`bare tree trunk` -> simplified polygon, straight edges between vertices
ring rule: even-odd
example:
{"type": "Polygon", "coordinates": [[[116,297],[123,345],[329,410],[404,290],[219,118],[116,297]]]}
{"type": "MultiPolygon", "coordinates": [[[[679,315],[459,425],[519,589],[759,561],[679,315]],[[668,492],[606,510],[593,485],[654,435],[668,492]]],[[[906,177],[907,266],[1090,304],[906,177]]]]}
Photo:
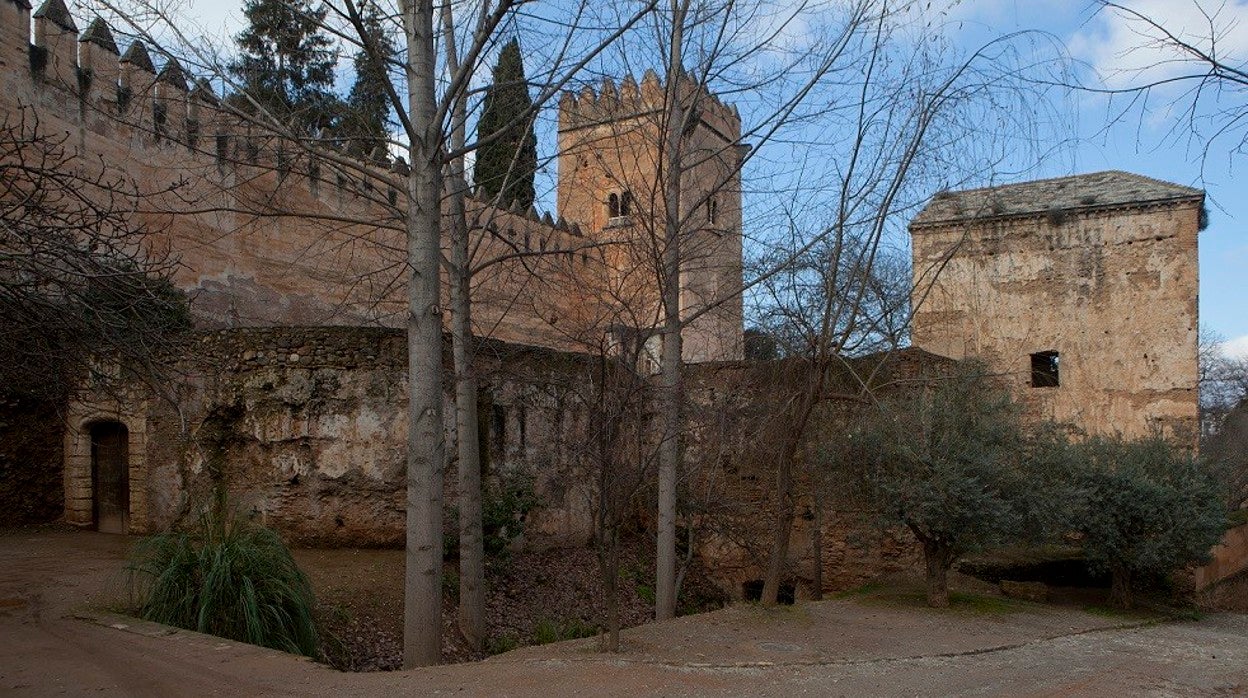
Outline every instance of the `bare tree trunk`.
{"type": "Polygon", "coordinates": [[[793,485],[792,478],[793,452],[786,443],[777,468],[777,494],[776,510],[772,525],[772,541],[764,583],[760,598],[761,603],[765,605],[773,605],[777,603],[780,584],[783,578],[787,559],[793,515],[793,485]]]}
{"type": "Polygon", "coordinates": [[[793,489],[793,465],[816,401],[822,392],[824,370],[819,370],[819,378],[808,385],[788,426],[789,431],[781,452],[777,469],[777,505],[772,531],[773,539],[760,600],[765,606],[777,603],[779,589],[786,566],[794,512],[793,489]]]}
{"type": "MultiPolygon", "coordinates": [[[[449,164],[450,208],[452,217],[450,290],[452,319],[451,328],[456,394],[455,401],[458,468],[459,550],[459,628],[469,648],[478,652],[483,649],[486,635],[483,538],[482,529],[480,426],[478,411],[478,383],[475,371],[471,316],[469,238],[465,201],[467,187],[463,156],[454,158],[449,164]]],[[[459,152],[465,146],[466,94],[462,92],[455,97],[452,117],[451,148],[459,152]]],[[[442,5],[445,47],[449,71],[454,75],[460,68],[454,38],[454,25],[451,4],[442,5]]]]}
{"type": "Polygon", "coordinates": [[[618,528],[614,528],[603,539],[604,549],[600,551],[604,586],[606,597],[607,632],[604,642],[603,650],[609,652],[620,652],[620,613],[619,590],[619,541],[618,528]]]}
{"type": "Polygon", "coordinates": [[[822,600],[823,580],[823,543],[822,539],[823,507],[822,478],[812,473],[812,493],[811,551],[813,568],[811,599],[816,601],[822,600]]]}
{"type": "Polygon", "coordinates": [[[482,529],[480,428],[478,410],[478,381],[475,373],[470,314],[469,277],[465,272],[468,264],[468,233],[464,216],[464,196],[461,164],[458,173],[458,181],[452,193],[452,209],[456,218],[454,222],[451,296],[452,304],[452,339],[456,386],[456,422],[458,465],[459,555],[460,582],[459,625],[470,648],[479,652],[484,645],[485,633],[484,559],[482,529]]]}
{"type": "Polygon", "coordinates": [[[441,630],[442,498],[445,449],[442,413],[442,328],[440,304],[440,200],[442,189],[439,126],[436,122],[434,79],[436,67],[432,0],[406,0],[403,10],[408,60],[408,109],[414,132],[419,135],[410,145],[411,170],[408,179],[409,214],[407,221],[407,241],[410,276],[408,286],[408,397],[407,512],[403,665],[408,668],[439,663],[441,654],[441,630]]]}
{"type": "Polygon", "coordinates": [[[663,315],[660,406],[661,442],[659,450],[656,561],[656,620],[674,618],[676,605],[676,538],[677,482],[683,458],[682,386],[683,378],[683,359],[680,310],[680,271],[682,262],[680,244],[681,142],[684,118],[679,86],[683,69],[683,30],[689,0],[672,0],[672,30],[667,79],[667,117],[664,121],[665,134],[664,229],[661,263],[662,270],[661,299],[663,315]]]}
{"type": "Polygon", "coordinates": [[[1111,567],[1111,582],[1110,605],[1122,609],[1130,609],[1133,605],[1133,588],[1131,571],[1123,565],[1116,564],[1111,567]]]}
{"type": "Polygon", "coordinates": [[[946,546],[931,540],[922,540],[926,570],[926,594],[928,606],[935,608],[944,608],[949,606],[949,596],[947,580],[947,573],[952,561],[952,555],[946,546]]]}

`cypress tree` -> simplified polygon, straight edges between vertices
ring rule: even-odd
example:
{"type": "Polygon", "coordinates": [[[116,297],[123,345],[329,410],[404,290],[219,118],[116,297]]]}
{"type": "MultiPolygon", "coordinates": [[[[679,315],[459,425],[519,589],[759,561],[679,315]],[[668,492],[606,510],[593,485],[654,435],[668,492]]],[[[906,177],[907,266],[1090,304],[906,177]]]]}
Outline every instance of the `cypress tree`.
{"type": "MultiPolygon", "coordinates": [[[[231,72],[242,85],[248,96],[275,117],[309,131],[331,125],[341,109],[341,102],[332,92],[336,55],[331,38],[323,29],[327,8],[313,8],[310,0],[246,0],[244,12],[248,25],[236,38],[241,55],[230,67],[231,72]]],[[[238,94],[229,100],[237,107],[250,111],[252,106],[238,94]]]]}
{"type": "Polygon", "coordinates": [[[531,102],[518,41],[514,38],[503,47],[493,72],[493,80],[485,95],[483,112],[478,122],[477,132],[478,140],[488,138],[501,131],[503,135],[478,148],[474,171],[474,181],[489,198],[498,197],[499,206],[508,207],[515,201],[523,208],[530,206],[535,198],[534,178],[537,165],[536,139],[532,126],[531,102]]]}
{"type": "Polygon", "coordinates": [[[366,2],[361,9],[362,26],[371,46],[376,50],[370,51],[367,46],[361,46],[352,60],[356,76],[347,98],[346,113],[342,127],[344,135],[357,140],[361,150],[366,153],[371,153],[387,139],[391,103],[384,85],[389,76],[388,62],[395,53],[394,39],[384,22],[376,2],[366,2]]]}

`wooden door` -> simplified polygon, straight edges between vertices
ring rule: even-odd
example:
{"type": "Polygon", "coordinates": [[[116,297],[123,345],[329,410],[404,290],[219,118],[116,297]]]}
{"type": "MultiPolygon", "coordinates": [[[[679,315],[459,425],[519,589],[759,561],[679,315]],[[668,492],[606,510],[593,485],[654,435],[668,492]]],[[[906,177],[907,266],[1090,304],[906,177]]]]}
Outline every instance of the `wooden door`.
{"type": "Polygon", "coordinates": [[[116,422],[106,422],[92,425],[91,430],[95,520],[97,530],[101,532],[124,534],[128,532],[129,514],[129,488],[128,433],[124,425],[116,422]]]}

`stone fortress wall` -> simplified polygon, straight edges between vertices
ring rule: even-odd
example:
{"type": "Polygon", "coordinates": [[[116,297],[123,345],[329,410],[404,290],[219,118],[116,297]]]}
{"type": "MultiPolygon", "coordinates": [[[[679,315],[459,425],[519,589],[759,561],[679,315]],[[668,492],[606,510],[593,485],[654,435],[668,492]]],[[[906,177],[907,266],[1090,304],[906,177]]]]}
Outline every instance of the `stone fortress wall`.
{"type": "MultiPolygon", "coordinates": [[[[127,395],[80,393],[68,404],[62,445],[64,520],[77,525],[94,526],[98,501],[92,428],[105,423],[125,427],[127,484],[125,530],[135,534],[165,529],[193,515],[205,495],[212,447],[225,454],[225,480],[237,503],[299,543],[341,545],[393,545],[402,540],[406,371],[401,329],[404,312],[403,164],[380,156],[364,163],[331,140],[278,139],[222,108],[219,97],[170,58],[158,61],[139,40],[121,51],[109,26],[96,20],[82,33],[62,0],[48,0],[33,16],[27,0],[0,0],[0,105],[12,124],[21,121],[59,143],[83,168],[103,168],[133,184],[137,218],[149,227],[153,252],[169,252],[181,262],[173,281],[190,295],[198,333],[177,361],[178,380],[155,390],[138,385],[127,395]]],[[[656,210],[653,200],[622,222],[605,220],[610,195],[600,187],[560,201],[562,216],[496,208],[473,196],[468,202],[480,270],[473,278],[474,322],[490,468],[528,474],[544,504],[526,528],[532,545],[585,543],[591,531],[589,478],[576,470],[575,436],[581,419],[573,393],[588,386],[586,367],[623,323],[630,331],[650,334],[658,316],[657,300],[636,272],[656,224],[642,218],[656,210]],[[621,293],[628,284],[644,292],[621,293]]],[[[731,294],[741,286],[740,197],[734,151],[697,145],[711,130],[738,134],[736,113],[701,92],[707,111],[689,138],[692,152],[708,152],[684,178],[703,200],[710,180],[729,183],[719,195],[716,230],[704,225],[690,233],[682,279],[684,312],[731,294]]],[[[741,301],[735,300],[693,322],[685,334],[687,360],[694,362],[741,358],[741,301]]],[[[595,143],[614,161],[656,162],[656,142],[633,139],[627,125],[595,143]]],[[[564,96],[560,122],[595,117],[612,92],[630,93],[628,78],[619,89],[605,83],[602,98],[564,96]]],[[[561,191],[588,170],[570,165],[591,143],[583,140],[561,158],[561,191]]],[[[643,166],[630,171],[630,186],[642,191],[643,166]]],[[[649,77],[645,90],[663,92],[657,78],[649,77]]]]}
{"type": "MultiPolygon", "coordinates": [[[[199,334],[179,363],[183,378],[163,395],[138,389],[127,401],[86,395],[71,403],[63,443],[65,520],[89,527],[95,520],[90,426],[103,421],[123,423],[129,436],[129,531],[164,529],[189,514],[203,492],[210,445],[226,455],[226,479],[239,504],[300,543],[391,546],[402,540],[406,378],[401,329],[404,307],[403,163],[362,163],[332,142],[277,140],[222,111],[217,96],[168,59],[158,71],[145,47],[136,41],[122,55],[107,25],[94,22],[82,35],[61,0],[49,0],[33,17],[27,0],[0,0],[0,104],[9,118],[30,118],[78,155],[83,167],[106,167],[132,178],[157,250],[169,250],[183,262],[174,281],[191,294],[199,334]]],[[[914,346],[948,357],[979,356],[1009,378],[1036,415],[1072,422],[1091,432],[1181,431],[1196,425],[1196,240],[1202,193],[1118,172],[1089,176],[939,195],[914,222],[914,346]],[[1034,354],[1056,369],[1058,385],[1036,385],[1034,354]]],[[[530,520],[529,544],[583,544],[592,531],[592,491],[575,444],[587,414],[576,402],[591,378],[594,358],[620,330],[651,339],[660,316],[653,269],[662,240],[661,143],[662,84],[651,74],[563,96],[559,106],[559,218],[468,199],[480,269],[472,287],[488,469],[527,473],[544,505],[530,520]]],[[[713,303],[684,333],[685,359],[706,364],[690,371],[690,465],[709,480],[696,483],[716,520],[698,547],[734,594],[757,573],[770,493],[765,467],[765,434],[749,421],[751,394],[779,390],[767,367],[720,360],[741,358],[742,309],[735,292],[741,285],[740,121],[733,107],[686,89],[694,117],[682,143],[688,156],[678,211],[686,227],[681,310],[688,316],[713,303]]],[[[842,588],[913,562],[910,542],[863,531],[852,518],[828,522],[817,563],[805,515],[797,522],[790,564],[800,588],[820,565],[827,588],[842,588]]],[[[902,353],[902,375],[936,359],[924,352],[902,353]]],[[[810,483],[799,483],[801,506],[809,505],[810,483]]]]}
{"type": "Polygon", "coordinates": [[[1034,416],[1070,423],[1090,434],[1120,433],[1132,438],[1157,432],[1194,439],[1197,433],[1198,233],[1204,196],[1202,191],[1123,172],[1103,172],[992,188],[939,194],[911,224],[913,259],[913,345],[950,358],[978,357],[1006,379],[1034,416]]]}
{"type": "MultiPolygon", "coordinates": [[[[402,326],[405,306],[404,164],[377,152],[365,163],[331,139],[277,139],[224,108],[208,84],[190,78],[176,60],[167,56],[159,70],[142,41],[133,41],[122,54],[108,25],[96,19],[81,35],[63,0],[48,0],[32,17],[28,0],[0,0],[0,105],[11,118],[28,115],[45,135],[61,138],[86,167],[103,167],[132,179],[139,198],[137,214],[152,230],[154,248],[171,252],[182,263],[174,281],[191,295],[197,324],[204,328],[285,325],[402,326]],[[28,39],[33,18],[34,45],[28,39]]],[[[599,215],[608,199],[560,200],[561,217],[534,210],[502,210],[469,196],[469,219],[474,235],[473,322],[477,336],[574,351],[599,348],[614,306],[626,299],[604,286],[623,272],[610,264],[628,258],[612,250],[633,245],[628,227],[604,228],[599,215]]],[[[740,225],[710,248],[699,241],[683,276],[690,289],[740,287],[740,225]]],[[[715,311],[686,330],[690,361],[739,358],[742,327],[739,304],[715,311]]],[[[609,146],[643,160],[652,157],[655,145],[622,137],[609,146]]],[[[693,290],[683,295],[688,314],[716,295],[693,290]]],[[[724,193],[726,210],[740,211],[739,189],[724,193]]],[[[577,100],[564,97],[560,121],[577,111],[577,100]]],[[[651,306],[631,314],[652,318],[651,306]]],[[[561,156],[561,177],[567,179],[566,158],[561,156]]]]}

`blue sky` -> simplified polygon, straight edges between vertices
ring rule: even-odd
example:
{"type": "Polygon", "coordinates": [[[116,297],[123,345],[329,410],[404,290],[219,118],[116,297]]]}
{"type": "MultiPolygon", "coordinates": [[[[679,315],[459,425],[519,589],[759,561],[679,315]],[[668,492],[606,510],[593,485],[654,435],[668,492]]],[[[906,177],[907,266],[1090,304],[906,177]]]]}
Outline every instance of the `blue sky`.
{"type": "MultiPolygon", "coordinates": [[[[1228,339],[1227,350],[1248,357],[1248,187],[1235,181],[1248,171],[1248,153],[1232,151],[1245,135],[1242,130],[1211,142],[1191,138],[1185,115],[1172,107],[1173,100],[1188,106],[1183,87],[1153,93],[1147,109],[1135,108],[1116,118],[1127,100],[1088,94],[1077,95],[1075,120],[1079,138],[1067,157],[1050,162],[1048,174],[1056,175],[1116,168],[1205,189],[1212,222],[1200,237],[1200,323],[1228,339]]],[[[1084,81],[1099,75],[1109,87],[1121,87],[1176,75],[1184,66],[1166,62],[1173,57],[1139,48],[1147,43],[1146,28],[1113,11],[1094,12],[1089,3],[1060,0],[971,0],[953,9],[969,40],[995,32],[1034,28],[1054,34],[1078,63],[1084,81]]],[[[1206,8],[1220,9],[1213,22],[1220,37],[1218,49],[1241,66],[1248,60],[1248,0],[1216,0],[1203,3],[1206,8]]],[[[1196,41],[1208,34],[1208,23],[1192,0],[1128,0],[1125,4],[1196,41]]],[[[1242,91],[1202,102],[1201,116],[1227,105],[1248,113],[1248,92],[1242,91]]],[[[1197,119],[1197,127],[1208,133],[1210,123],[1197,119]]]]}
{"type": "MultiPolygon", "coordinates": [[[[1248,167],[1248,154],[1233,152],[1245,134],[1243,130],[1220,139],[1193,138],[1184,112],[1173,106],[1189,104],[1181,87],[1153,92],[1146,105],[1137,104],[1124,112],[1128,100],[1086,93],[1075,94],[1065,106],[1071,122],[1066,127],[1074,137],[1028,177],[1053,176],[1110,169],[1126,170],[1207,190],[1211,224],[1200,236],[1201,324],[1228,339],[1227,351],[1248,356],[1248,187],[1236,186],[1235,179],[1248,167]]],[[[1170,62],[1171,56],[1140,48],[1150,39],[1144,27],[1115,12],[1096,11],[1091,3],[1078,0],[962,0],[943,13],[954,43],[970,48],[1002,33],[1024,30],[1046,32],[1070,57],[1083,83],[1119,87],[1174,75],[1184,67],[1170,62]]],[[[1248,0],[1205,0],[1205,7],[1218,10],[1212,22],[1219,36],[1218,50],[1240,64],[1248,59],[1248,0]]],[[[1186,37],[1199,40],[1209,33],[1209,21],[1200,13],[1195,0],[1125,0],[1127,4],[1186,37]]],[[[241,24],[240,0],[191,0],[179,10],[213,36],[232,36],[241,24]]],[[[1248,94],[1243,91],[1203,99],[1196,115],[1201,118],[1228,106],[1248,110],[1248,94]]],[[[1211,124],[1197,118],[1196,126],[1207,133],[1211,124]]]]}

